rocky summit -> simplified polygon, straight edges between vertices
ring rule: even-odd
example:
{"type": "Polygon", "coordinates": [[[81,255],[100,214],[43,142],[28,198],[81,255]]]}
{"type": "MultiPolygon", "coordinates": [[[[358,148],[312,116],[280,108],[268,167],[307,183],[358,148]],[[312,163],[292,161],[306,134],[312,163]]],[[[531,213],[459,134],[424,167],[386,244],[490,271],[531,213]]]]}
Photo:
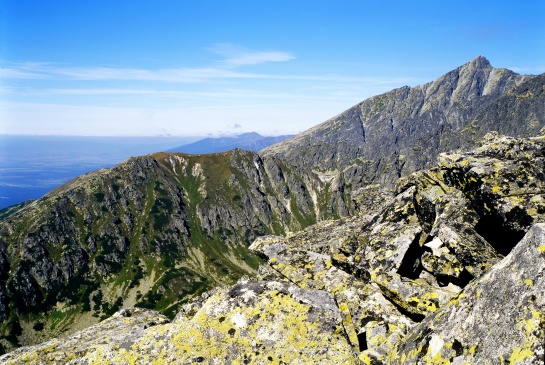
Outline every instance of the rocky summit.
{"type": "Polygon", "coordinates": [[[373,183],[378,183],[391,187],[396,183],[397,178],[434,165],[439,153],[451,151],[460,148],[475,148],[487,132],[493,131],[512,136],[534,136],[545,124],[545,94],[543,90],[545,75],[533,76],[523,76],[506,69],[494,68],[486,58],[480,56],[427,84],[414,87],[405,86],[365,100],[344,112],[288,140],[264,149],[261,154],[278,156],[294,165],[310,168],[325,181],[338,181],[340,186],[350,186],[354,189],[373,183]]]}
{"type": "Polygon", "coordinates": [[[264,260],[256,275],[243,277],[235,285],[219,287],[189,301],[172,321],[157,312],[147,309],[123,309],[104,321],[64,338],[14,350],[0,358],[3,364],[106,364],[165,363],[340,364],[542,364],[544,360],[545,330],[545,195],[545,137],[515,138],[492,133],[486,136],[481,146],[472,151],[441,154],[435,167],[400,178],[393,191],[374,184],[354,192],[353,201],[359,212],[351,217],[320,222],[298,232],[282,236],[265,236],[256,239],[249,249],[264,260]]]}

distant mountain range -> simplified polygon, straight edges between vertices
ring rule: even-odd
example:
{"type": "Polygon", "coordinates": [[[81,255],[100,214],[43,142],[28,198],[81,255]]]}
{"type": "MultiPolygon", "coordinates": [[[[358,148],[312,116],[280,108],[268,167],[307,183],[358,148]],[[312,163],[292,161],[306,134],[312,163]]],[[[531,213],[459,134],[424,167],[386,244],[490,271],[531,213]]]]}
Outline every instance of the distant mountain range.
{"type": "Polygon", "coordinates": [[[207,138],[195,142],[170,149],[166,152],[179,152],[193,154],[199,154],[225,152],[237,148],[243,149],[256,152],[272,145],[283,141],[293,136],[292,135],[274,136],[262,136],[255,132],[251,132],[229,137],[207,138]]]}

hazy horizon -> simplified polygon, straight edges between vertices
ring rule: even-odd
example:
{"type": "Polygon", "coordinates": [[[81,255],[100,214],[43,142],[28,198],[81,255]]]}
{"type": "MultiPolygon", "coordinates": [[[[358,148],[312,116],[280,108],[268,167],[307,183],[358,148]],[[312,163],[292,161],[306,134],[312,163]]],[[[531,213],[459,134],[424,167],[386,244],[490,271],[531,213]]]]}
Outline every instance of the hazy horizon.
{"type": "Polygon", "coordinates": [[[21,203],[28,200],[37,199],[64,183],[85,173],[104,168],[112,167],[128,158],[166,150],[193,142],[194,138],[178,137],[119,137],[77,136],[0,135],[0,210],[9,206],[21,203]]]}

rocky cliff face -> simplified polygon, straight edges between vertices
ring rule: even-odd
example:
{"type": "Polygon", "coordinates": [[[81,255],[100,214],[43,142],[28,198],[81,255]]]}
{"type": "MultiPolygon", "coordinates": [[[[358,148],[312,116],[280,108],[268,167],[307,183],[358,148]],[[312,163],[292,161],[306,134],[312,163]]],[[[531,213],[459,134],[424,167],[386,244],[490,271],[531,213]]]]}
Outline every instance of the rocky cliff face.
{"type": "Polygon", "coordinates": [[[247,247],[256,237],[268,234],[281,234],[303,228],[328,215],[324,191],[326,186],[314,175],[292,167],[272,157],[262,157],[250,152],[235,150],[227,153],[209,155],[157,154],[134,158],[111,169],[106,169],[85,175],[61,187],[35,202],[11,209],[0,223],[0,321],[1,345],[6,349],[22,344],[32,344],[98,322],[123,307],[136,306],[157,309],[171,318],[189,298],[217,286],[232,283],[244,274],[256,273],[259,259],[247,251],[247,247]]]}
{"type": "Polygon", "coordinates": [[[280,157],[295,165],[311,167],[325,181],[336,180],[339,186],[354,189],[373,183],[378,183],[393,187],[398,178],[433,165],[439,153],[477,146],[484,134],[492,130],[514,136],[534,136],[545,124],[545,101],[543,91],[545,76],[522,76],[508,70],[493,68],[485,58],[481,56],[427,84],[411,88],[403,87],[368,99],[337,116],[286,141],[264,149],[261,154],[280,157]]]}
{"type": "Polygon", "coordinates": [[[187,303],[172,322],[155,312],[139,309],[123,310],[107,320],[70,337],[15,351],[0,358],[5,364],[69,364],[84,363],[121,364],[144,363],[264,363],[469,364],[493,363],[536,364],[544,361],[544,328],[545,298],[542,291],[545,266],[545,174],[545,137],[526,139],[489,134],[481,147],[471,152],[440,155],[438,166],[402,178],[391,192],[377,185],[366,187],[353,195],[359,213],[352,217],[322,222],[288,236],[267,236],[258,238],[249,248],[266,261],[256,276],[243,278],[236,285],[207,292],[187,303]]]}

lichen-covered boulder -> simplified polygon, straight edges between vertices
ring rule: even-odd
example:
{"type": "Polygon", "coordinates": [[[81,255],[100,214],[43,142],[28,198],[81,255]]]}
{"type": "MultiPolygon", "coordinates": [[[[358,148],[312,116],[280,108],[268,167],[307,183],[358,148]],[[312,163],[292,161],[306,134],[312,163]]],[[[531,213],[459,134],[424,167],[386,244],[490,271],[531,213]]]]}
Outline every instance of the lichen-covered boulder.
{"type": "Polygon", "coordinates": [[[327,292],[318,290],[304,290],[289,283],[248,281],[239,283],[229,289],[218,291],[207,299],[202,306],[190,319],[180,316],[173,324],[152,329],[134,343],[130,350],[102,355],[109,363],[118,364],[144,363],[155,361],[162,363],[180,363],[204,362],[211,364],[244,363],[263,364],[272,362],[296,364],[317,363],[331,364],[344,363],[358,363],[357,354],[347,340],[343,326],[341,314],[332,297],[327,292]]]}
{"type": "Polygon", "coordinates": [[[229,288],[214,291],[190,317],[179,316],[171,323],[164,319],[150,323],[148,318],[150,311],[138,310],[120,312],[110,319],[80,332],[66,339],[56,339],[39,346],[21,349],[0,358],[0,362],[10,364],[188,364],[196,363],[221,364],[251,363],[256,364],[307,364],[311,363],[330,364],[359,364],[358,354],[348,342],[340,311],[331,295],[327,291],[305,290],[287,283],[246,281],[229,288]],[[127,313],[144,316],[146,320],[134,324],[127,313]]]}
{"type": "Polygon", "coordinates": [[[440,310],[424,319],[422,323],[411,330],[409,335],[402,340],[395,351],[390,354],[388,363],[395,364],[535,364],[544,364],[545,330],[545,234],[545,224],[537,224],[530,229],[524,238],[513,250],[510,254],[477,280],[469,284],[459,296],[451,301],[440,310]]]}
{"type": "Polygon", "coordinates": [[[0,357],[0,364],[17,365],[25,364],[30,365],[55,364],[92,364],[87,359],[95,358],[97,353],[115,352],[120,349],[129,348],[135,339],[141,336],[150,328],[159,325],[170,323],[167,318],[155,311],[147,309],[135,308],[131,309],[123,309],[104,321],[65,338],[56,338],[38,345],[20,348],[0,357]]]}
{"type": "MultiPolygon", "coordinates": [[[[376,351],[385,354],[395,340],[405,335],[408,329],[414,325],[412,319],[401,313],[394,304],[384,297],[380,287],[371,281],[369,274],[356,277],[333,265],[331,257],[289,245],[280,237],[267,236],[257,240],[249,247],[252,251],[268,260],[270,266],[280,280],[284,279],[302,288],[317,289],[326,291],[335,299],[335,303],[342,315],[345,331],[352,346],[360,351],[367,350],[371,342],[376,351]],[[372,329],[376,326],[381,326],[385,330],[378,332],[372,329]]],[[[267,271],[266,275],[271,276],[273,272],[267,271]]]]}

